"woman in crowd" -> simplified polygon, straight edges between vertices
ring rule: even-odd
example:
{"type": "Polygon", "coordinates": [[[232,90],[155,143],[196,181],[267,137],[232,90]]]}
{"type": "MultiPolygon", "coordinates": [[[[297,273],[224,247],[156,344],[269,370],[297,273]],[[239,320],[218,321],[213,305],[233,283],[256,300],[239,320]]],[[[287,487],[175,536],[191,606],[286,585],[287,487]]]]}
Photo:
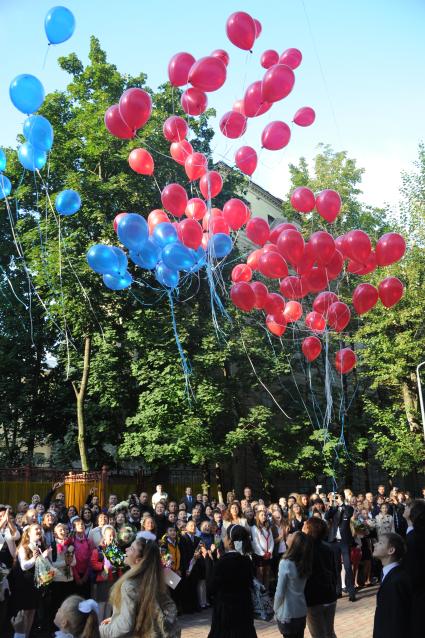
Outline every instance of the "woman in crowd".
{"type": "Polygon", "coordinates": [[[267,513],[263,508],[257,512],[255,525],[251,529],[253,556],[254,563],[256,570],[256,577],[267,589],[269,585],[274,545],[273,534],[267,517],[267,513]]]}
{"type": "Polygon", "coordinates": [[[20,609],[24,611],[24,633],[26,638],[28,638],[31,630],[37,608],[39,607],[41,598],[41,591],[36,587],[35,578],[35,564],[38,557],[42,556],[49,559],[51,555],[51,548],[46,548],[43,539],[43,534],[41,526],[37,523],[33,523],[24,530],[20,544],[17,553],[17,557],[13,569],[13,607],[16,614],[20,609]]]}
{"type": "Polygon", "coordinates": [[[100,627],[100,634],[102,638],[121,638],[126,635],[135,638],[179,638],[181,633],[177,623],[177,610],[175,605],[168,595],[162,570],[159,549],[156,543],[142,539],[136,539],[126,551],[125,564],[130,568],[114,585],[110,594],[110,602],[113,607],[113,614],[111,618],[105,620],[100,627]]]}
{"type": "Polygon", "coordinates": [[[301,506],[298,503],[294,503],[290,508],[288,516],[289,528],[290,534],[297,531],[301,531],[306,518],[303,513],[301,506]]]}
{"type": "Polygon", "coordinates": [[[85,598],[88,598],[90,594],[90,580],[91,568],[90,564],[91,556],[91,549],[90,544],[85,534],[85,528],[83,520],[78,517],[74,517],[71,521],[73,525],[73,532],[68,542],[74,545],[74,550],[76,563],[73,569],[76,592],[85,598]]]}
{"type": "Polygon", "coordinates": [[[272,514],[271,528],[274,542],[273,557],[273,571],[276,576],[277,574],[278,566],[281,558],[286,550],[286,540],[288,532],[288,523],[283,517],[280,505],[277,508],[273,509],[272,514]]]}
{"type": "Polygon", "coordinates": [[[86,538],[88,538],[90,533],[94,526],[94,519],[93,514],[91,510],[88,506],[84,506],[81,511],[81,518],[83,521],[85,530],[85,534],[86,538]]]}
{"type": "Polygon", "coordinates": [[[97,547],[101,543],[102,537],[102,528],[108,524],[108,518],[107,514],[102,512],[98,515],[95,527],[90,531],[88,539],[90,544],[93,548],[97,547]]]}
{"type": "Polygon", "coordinates": [[[43,531],[43,538],[45,543],[47,547],[52,547],[53,549],[55,538],[54,531],[56,523],[56,517],[52,512],[48,511],[43,515],[41,524],[43,531]]]}
{"type": "Polygon", "coordinates": [[[376,524],[376,528],[378,539],[382,534],[393,533],[395,532],[394,525],[394,520],[393,516],[389,514],[389,508],[387,503],[382,503],[380,507],[380,513],[376,515],[375,520],[376,524]]]}
{"type": "Polygon", "coordinates": [[[142,518],[141,525],[141,531],[136,536],[136,538],[139,538],[143,532],[143,537],[148,540],[153,540],[154,542],[157,538],[157,533],[156,524],[154,519],[151,515],[147,515],[142,518]]]}
{"type": "Polygon", "coordinates": [[[78,516],[78,512],[76,507],[74,505],[70,505],[72,506],[69,506],[66,513],[66,517],[68,526],[70,533],[73,529],[71,521],[74,517],[78,516]]]}
{"type": "Polygon", "coordinates": [[[55,572],[54,579],[52,585],[52,608],[51,613],[54,615],[61,605],[64,600],[73,593],[75,588],[73,570],[76,564],[74,550],[74,546],[68,542],[69,536],[68,526],[63,523],[59,523],[54,527],[55,541],[55,554],[52,561],[55,572]]]}
{"type": "Polygon", "coordinates": [[[16,544],[20,538],[20,534],[14,521],[9,507],[0,504],[0,562],[3,566],[4,579],[0,581],[0,627],[6,626],[7,608],[7,602],[6,591],[9,585],[8,577],[11,571],[16,554],[16,544]]]}
{"type": "Polygon", "coordinates": [[[224,540],[225,553],[217,560],[216,555],[204,548],[202,549],[202,553],[206,560],[207,579],[208,591],[213,600],[213,611],[211,628],[208,638],[256,638],[251,593],[253,578],[252,562],[247,554],[250,550],[249,536],[245,527],[238,525],[229,525],[224,540]]]}
{"type": "Polygon", "coordinates": [[[99,606],[99,619],[102,621],[107,614],[106,608],[110,590],[113,584],[122,574],[122,568],[124,565],[124,555],[117,545],[116,540],[116,531],[111,525],[105,525],[102,529],[102,539],[100,545],[91,552],[91,567],[95,577],[95,598],[99,606]]]}
{"type": "Polygon", "coordinates": [[[312,565],[312,538],[301,532],[297,531],[288,538],[288,548],[279,565],[278,578],[274,602],[274,608],[279,630],[284,637],[291,638],[303,638],[306,624],[307,608],[304,592],[307,579],[311,575],[312,565]]]}
{"type": "Polygon", "coordinates": [[[235,525],[240,525],[244,527],[247,527],[246,519],[242,515],[242,510],[240,505],[238,501],[233,500],[229,505],[227,510],[223,513],[223,524],[222,528],[223,540],[226,533],[227,529],[231,524],[235,525]]]}

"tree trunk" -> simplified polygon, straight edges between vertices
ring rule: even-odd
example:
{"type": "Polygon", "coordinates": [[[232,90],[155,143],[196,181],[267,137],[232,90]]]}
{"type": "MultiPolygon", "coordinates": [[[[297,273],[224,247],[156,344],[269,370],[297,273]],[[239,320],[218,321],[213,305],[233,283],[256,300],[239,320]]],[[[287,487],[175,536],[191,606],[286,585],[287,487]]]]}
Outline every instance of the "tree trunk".
{"type": "Polygon", "coordinates": [[[222,479],[221,468],[220,464],[216,461],[215,468],[215,473],[217,489],[219,503],[224,503],[223,494],[222,479]]]}
{"type": "Polygon", "coordinates": [[[84,356],[82,376],[79,389],[73,381],[72,385],[76,396],[77,406],[78,439],[78,444],[82,469],[83,472],[88,472],[89,470],[86,447],[86,432],[84,410],[84,403],[88,384],[90,367],[90,359],[91,337],[86,335],[84,343],[84,356]]]}
{"type": "Polygon", "coordinates": [[[418,395],[411,389],[416,383],[416,376],[414,372],[410,376],[411,385],[407,382],[403,382],[402,387],[402,393],[406,415],[409,426],[411,432],[421,432],[421,427],[418,421],[418,395]]]}

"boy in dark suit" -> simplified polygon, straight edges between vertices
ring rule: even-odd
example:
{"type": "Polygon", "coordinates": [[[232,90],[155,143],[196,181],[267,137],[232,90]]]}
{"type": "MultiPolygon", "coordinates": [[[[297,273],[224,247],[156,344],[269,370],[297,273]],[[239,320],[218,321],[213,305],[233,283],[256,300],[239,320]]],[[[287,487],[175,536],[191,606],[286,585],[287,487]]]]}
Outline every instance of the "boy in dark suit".
{"type": "Polygon", "coordinates": [[[400,563],[406,552],[404,540],[397,533],[381,534],[372,555],[381,562],[383,568],[381,585],[377,595],[377,605],[375,613],[373,638],[406,638],[411,635],[410,626],[412,595],[411,583],[400,563]]]}

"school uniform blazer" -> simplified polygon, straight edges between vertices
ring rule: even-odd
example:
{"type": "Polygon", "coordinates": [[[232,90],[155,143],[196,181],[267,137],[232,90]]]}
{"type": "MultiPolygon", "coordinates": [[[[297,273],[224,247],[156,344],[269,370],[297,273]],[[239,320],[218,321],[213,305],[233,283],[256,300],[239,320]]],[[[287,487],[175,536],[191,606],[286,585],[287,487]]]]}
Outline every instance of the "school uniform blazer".
{"type": "Polygon", "coordinates": [[[408,576],[402,567],[396,566],[386,575],[377,594],[377,604],[375,614],[374,623],[373,638],[407,638],[411,636],[410,626],[411,620],[412,588],[408,576]]]}

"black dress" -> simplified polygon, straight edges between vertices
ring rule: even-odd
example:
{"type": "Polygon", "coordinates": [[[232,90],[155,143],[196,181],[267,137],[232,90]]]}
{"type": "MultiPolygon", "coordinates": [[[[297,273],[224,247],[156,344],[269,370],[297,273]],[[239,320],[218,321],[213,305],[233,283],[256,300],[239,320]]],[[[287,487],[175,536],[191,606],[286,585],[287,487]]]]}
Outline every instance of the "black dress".
{"type": "Polygon", "coordinates": [[[213,564],[210,558],[206,560],[207,580],[207,587],[209,595],[214,598],[211,630],[207,638],[257,638],[254,622],[251,594],[253,576],[253,569],[252,562],[248,556],[244,556],[237,552],[229,552],[213,564]]]}
{"type": "Polygon", "coordinates": [[[28,610],[37,609],[40,603],[40,590],[36,588],[34,578],[35,566],[27,570],[22,570],[18,554],[12,570],[12,580],[11,584],[12,590],[12,606],[15,613],[20,610],[28,610]]]}

